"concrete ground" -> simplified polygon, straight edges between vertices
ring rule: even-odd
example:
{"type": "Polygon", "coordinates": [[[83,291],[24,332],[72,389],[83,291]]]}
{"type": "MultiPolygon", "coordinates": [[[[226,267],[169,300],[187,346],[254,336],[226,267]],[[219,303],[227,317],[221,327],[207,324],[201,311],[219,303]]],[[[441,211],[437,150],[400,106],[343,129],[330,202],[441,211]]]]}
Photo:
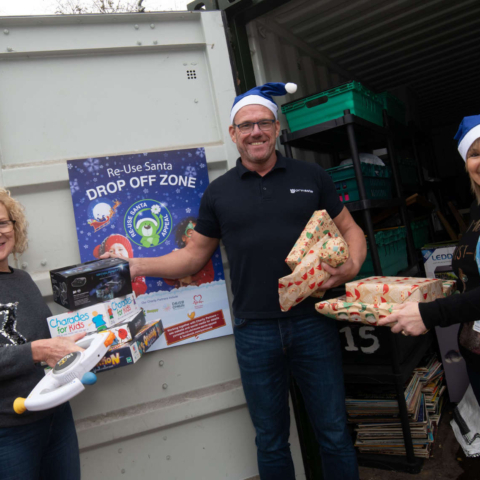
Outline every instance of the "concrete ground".
{"type": "Polygon", "coordinates": [[[383,470],[360,467],[360,480],[422,480],[426,479],[439,480],[480,480],[480,457],[476,458],[467,458],[455,438],[453,431],[450,426],[454,404],[445,404],[433,452],[433,456],[429,459],[425,460],[422,471],[418,474],[413,475],[405,473],[393,472],[383,470]]]}

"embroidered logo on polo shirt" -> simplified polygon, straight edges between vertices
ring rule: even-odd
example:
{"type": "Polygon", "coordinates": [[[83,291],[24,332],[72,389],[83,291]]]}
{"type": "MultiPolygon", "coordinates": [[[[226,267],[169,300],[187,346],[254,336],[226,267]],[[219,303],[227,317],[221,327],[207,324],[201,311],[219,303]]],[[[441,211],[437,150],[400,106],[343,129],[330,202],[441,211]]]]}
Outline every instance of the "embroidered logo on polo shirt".
{"type": "Polygon", "coordinates": [[[290,192],[293,194],[300,192],[307,193],[314,193],[313,190],[303,189],[290,189],[290,192]]]}

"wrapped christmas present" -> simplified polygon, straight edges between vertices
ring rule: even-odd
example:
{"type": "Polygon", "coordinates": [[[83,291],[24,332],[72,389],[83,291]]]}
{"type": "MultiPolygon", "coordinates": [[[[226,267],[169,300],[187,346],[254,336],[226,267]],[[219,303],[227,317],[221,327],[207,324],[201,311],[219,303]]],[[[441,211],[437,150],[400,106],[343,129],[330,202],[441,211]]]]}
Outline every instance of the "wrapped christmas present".
{"type": "Polygon", "coordinates": [[[316,310],[320,313],[331,318],[341,321],[346,321],[360,323],[375,326],[379,319],[383,318],[392,313],[395,303],[389,303],[369,304],[358,301],[349,301],[345,295],[337,298],[319,302],[315,306],[316,310]]]}
{"type": "Polygon", "coordinates": [[[320,211],[315,211],[309,221],[285,260],[292,271],[294,271],[296,267],[302,260],[308,251],[317,243],[327,235],[334,238],[341,237],[341,235],[338,229],[326,210],[318,210],[320,211]]]}
{"type": "Polygon", "coordinates": [[[428,278],[402,277],[380,277],[374,276],[345,284],[347,301],[359,301],[366,304],[395,303],[402,303],[406,301],[415,302],[429,302],[444,296],[443,291],[442,280],[428,278]]]}
{"type": "Polygon", "coordinates": [[[448,295],[452,292],[451,285],[447,286],[447,290],[444,289],[444,281],[436,279],[431,279],[407,277],[372,277],[346,284],[346,295],[338,298],[317,303],[315,307],[318,312],[337,320],[355,322],[371,325],[376,325],[379,320],[392,313],[394,305],[406,302],[429,302],[448,295]]]}
{"type": "Polygon", "coordinates": [[[287,311],[295,305],[314,293],[331,275],[322,268],[322,262],[327,263],[333,267],[341,266],[348,258],[349,254],[347,245],[343,237],[331,237],[327,234],[314,245],[309,250],[296,267],[292,274],[279,279],[279,294],[280,306],[282,311],[287,311]]]}
{"type": "Polygon", "coordinates": [[[451,294],[457,293],[456,281],[454,280],[444,280],[442,281],[443,289],[443,295],[446,296],[453,295],[451,294]]]}

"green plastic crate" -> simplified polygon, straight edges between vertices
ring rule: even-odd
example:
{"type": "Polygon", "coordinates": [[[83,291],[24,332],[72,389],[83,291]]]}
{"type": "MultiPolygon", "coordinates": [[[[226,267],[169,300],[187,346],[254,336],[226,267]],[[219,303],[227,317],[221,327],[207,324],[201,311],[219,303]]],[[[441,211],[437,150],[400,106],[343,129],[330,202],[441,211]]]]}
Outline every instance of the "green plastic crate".
{"type": "Polygon", "coordinates": [[[350,109],[350,113],[381,126],[383,125],[383,120],[382,116],[383,104],[382,100],[374,93],[364,87],[358,82],[354,81],[323,92],[288,103],[281,107],[282,111],[285,115],[291,132],[299,130],[344,116],[344,109],[350,109]]]}
{"type": "MultiPolygon", "coordinates": [[[[389,229],[381,230],[375,233],[375,242],[377,246],[383,276],[395,276],[400,271],[408,267],[408,261],[406,243],[406,232],[404,227],[398,227],[389,229]]],[[[357,277],[358,278],[363,278],[375,275],[368,239],[367,242],[367,257],[357,277]]]]}
{"type": "Polygon", "coordinates": [[[429,218],[421,219],[412,222],[411,225],[414,243],[416,249],[421,249],[425,245],[429,243],[430,239],[429,222],[429,218]]]}
{"type": "Polygon", "coordinates": [[[419,185],[418,172],[415,160],[407,157],[405,158],[399,157],[398,162],[401,183],[410,187],[414,187],[419,185]]]}
{"type": "Polygon", "coordinates": [[[383,104],[384,109],[386,109],[389,116],[395,119],[401,123],[405,125],[407,124],[406,119],[406,108],[404,102],[399,99],[388,91],[386,91],[379,94],[378,95],[381,100],[383,104]]]}
{"type": "MultiPolygon", "coordinates": [[[[371,164],[361,163],[361,168],[367,199],[389,199],[392,197],[390,168],[386,166],[380,166],[371,164]]],[[[331,176],[336,188],[341,202],[346,203],[360,200],[358,186],[353,165],[351,164],[332,168],[326,170],[331,176]]]]}

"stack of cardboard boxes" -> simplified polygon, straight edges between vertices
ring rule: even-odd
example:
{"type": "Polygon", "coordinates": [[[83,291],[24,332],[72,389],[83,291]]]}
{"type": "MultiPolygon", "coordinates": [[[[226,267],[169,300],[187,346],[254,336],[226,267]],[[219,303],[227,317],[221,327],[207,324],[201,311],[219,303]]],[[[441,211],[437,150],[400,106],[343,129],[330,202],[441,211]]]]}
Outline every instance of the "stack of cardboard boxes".
{"type": "Polygon", "coordinates": [[[97,372],[116,368],[137,362],[163,332],[161,319],[146,325],[144,312],[139,306],[132,291],[128,261],[116,258],[109,258],[50,271],[55,302],[71,310],[62,314],[47,318],[51,336],[68,336],[86,331],[87,335],[107,330],[115,333],[115,342],[93,371],[97,372]]]}

